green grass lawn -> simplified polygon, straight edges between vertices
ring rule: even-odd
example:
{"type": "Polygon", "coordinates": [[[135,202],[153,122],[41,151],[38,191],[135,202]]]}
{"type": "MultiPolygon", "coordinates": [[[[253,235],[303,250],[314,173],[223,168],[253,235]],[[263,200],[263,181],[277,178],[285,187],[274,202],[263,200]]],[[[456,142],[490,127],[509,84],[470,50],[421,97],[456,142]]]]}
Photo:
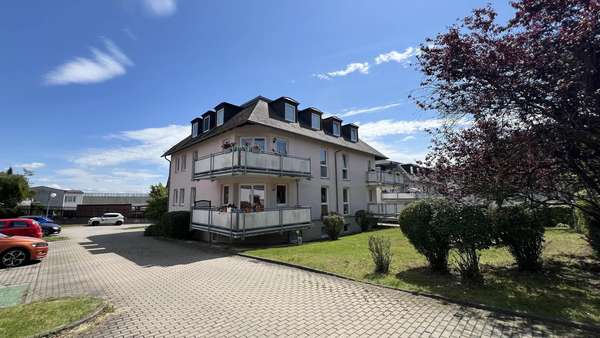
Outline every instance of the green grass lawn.
{"type": "Polygon", "coordinates": [[[483,251],[481,261],[486,285],[478,287],[462,285],[459,277],[455,274],[443,276],[431,273],[427,268],[427,262],[412,246],[398,228],[393,228],[343,237],[336,241],[328,241],[309,243],[298,246],[279,247],[250,250],[246,254],[315,268],[360,280],[368,281],[401,289],[431,293],[445,296],[453,299],[470,301],[502,308],[569,320],[600,324],[600,262],[592,258],[592,251],[583,236],[566,229],[548,229],[545,236],[544,271],[538,274],[518,272],[511,256],[505,248],[496,248],[483,251]],[[382,235],[390,239],[394,256],[389,274],[385,275],[372,274],[373,265],[368,248],[368,237],[373,234],[382,235]]]}
{"type": "Polygon", "coordinates": [[[50,235],[52,236],[44,236],[42,239],[48,242],[51,242],[65,240],[69,238],[65,236],[56,236],[50,235]]]}
{"type": "Polygon", "coordinates": [[[52,299],[0,309],[0,337],[30,337],[78,320],[90,314],[97,309],[102,304],[102,300],[88,297],[81,297],[77,298],[72,298],[52,299]]]}

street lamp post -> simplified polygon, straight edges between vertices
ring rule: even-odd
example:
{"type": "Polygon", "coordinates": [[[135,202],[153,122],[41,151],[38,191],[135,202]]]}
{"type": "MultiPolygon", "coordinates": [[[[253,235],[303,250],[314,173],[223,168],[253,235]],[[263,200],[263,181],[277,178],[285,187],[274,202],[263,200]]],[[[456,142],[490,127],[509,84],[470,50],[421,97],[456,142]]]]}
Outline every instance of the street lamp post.
{"type": "Polygon", "coordinates": [[[50,193],[48,197],[47,205],[46,216],[47,219],[49,212],[49,208],[51,199],[56,197],[58,195],[55,193],[50,193]]]}

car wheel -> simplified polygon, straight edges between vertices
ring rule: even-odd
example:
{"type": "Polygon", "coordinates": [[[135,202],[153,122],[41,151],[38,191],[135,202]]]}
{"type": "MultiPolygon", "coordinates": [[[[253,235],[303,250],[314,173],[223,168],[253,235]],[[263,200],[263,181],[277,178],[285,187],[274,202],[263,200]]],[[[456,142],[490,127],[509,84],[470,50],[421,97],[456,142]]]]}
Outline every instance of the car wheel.
{"type": "Polygon", "coordinates": [[[16,248],[14,249],[10,249],[2,254],[2,257],[0,258],[0,262],[2,266],[9,267],[17,267],[25,263],[28,259],[28,255],[26,251],[22,249],[16,248]]]}
{"type": "Polygon", "coordinates": [[[98,221],[94,221],[90,224],[92,224],[92,226],[96,226],[100,224],[99,223],[98,221]]]}
{"type": "Polygon", "coordinates": [[[121,221],[117,221],[115,224],[119,226],[123,224],[123,222],[121,221]]]}

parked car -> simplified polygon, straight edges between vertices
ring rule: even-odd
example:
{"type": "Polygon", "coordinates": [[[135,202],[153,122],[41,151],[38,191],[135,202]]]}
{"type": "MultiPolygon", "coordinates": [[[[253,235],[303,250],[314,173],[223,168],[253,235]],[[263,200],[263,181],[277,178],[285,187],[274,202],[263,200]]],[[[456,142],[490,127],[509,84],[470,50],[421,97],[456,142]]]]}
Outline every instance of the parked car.
{"type": "Polygon", "coordinates": [[[125,218],[122,214],[118,213],[105,213],[100,217],[93,217],[89,219],[88,224],[89,225],[112,224],[117,225],[121,225],[125,222],[125,218]]]}
{"type": "Polygon", "coordinates": [[[41,227],[37,221],[31,219],[23,218],[16,218],[12,219],[0,219],[0,233],[10,236],[26,236],[30,237],[41,238],[43,233],[41,227]]]}
{"type": "Polygon", "coordinates": [[[39,223],[45,236],[47,236],[53,234],[58,234],[62,231],[60,225],[56,224],[54,220],[41,216],[22,216],[19,218],[26,218],[31,219],[39,223]]]}
{"type": "Polygon", "coordinates": [[[17,267],[31,260],[40,260],[47,256],[48,249],[48,245],[46,241],[34,237],[16,236],[10,236],[0,233],[0,265],[6,267],[17,267]]]}

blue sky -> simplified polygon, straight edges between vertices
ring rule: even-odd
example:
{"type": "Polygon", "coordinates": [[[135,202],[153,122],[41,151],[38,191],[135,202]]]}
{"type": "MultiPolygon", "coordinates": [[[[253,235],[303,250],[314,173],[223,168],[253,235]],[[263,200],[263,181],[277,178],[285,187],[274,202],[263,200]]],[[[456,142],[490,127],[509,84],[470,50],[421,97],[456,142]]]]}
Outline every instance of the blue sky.
{"type": "MultiPolygon", "coordinates": [[[[434,112],[421,112],[406,96],[418,88],[421,77],[413,65],[419,45],[487,1],[248,1],[100,0],[94,1],[3,1],[0,5],[0,42],[0,100],[2,143],[0,150],[0,168],[33,169],[32,183],[90,191],[145,192],[152,183],[165,182],[168,171],[162,152],[189,133],[189,120],[223,101],[240,104],[258,95],[269,97],[289,96],[299,100],[301,107],[314,106],[360,125],[360,136],[393,159],[408,162],[424,158],[430,139],[422,129],[439,123],[434,112]]],[[[493,4],[505,18],[512,11],[504,1],[493,4]]]]}

